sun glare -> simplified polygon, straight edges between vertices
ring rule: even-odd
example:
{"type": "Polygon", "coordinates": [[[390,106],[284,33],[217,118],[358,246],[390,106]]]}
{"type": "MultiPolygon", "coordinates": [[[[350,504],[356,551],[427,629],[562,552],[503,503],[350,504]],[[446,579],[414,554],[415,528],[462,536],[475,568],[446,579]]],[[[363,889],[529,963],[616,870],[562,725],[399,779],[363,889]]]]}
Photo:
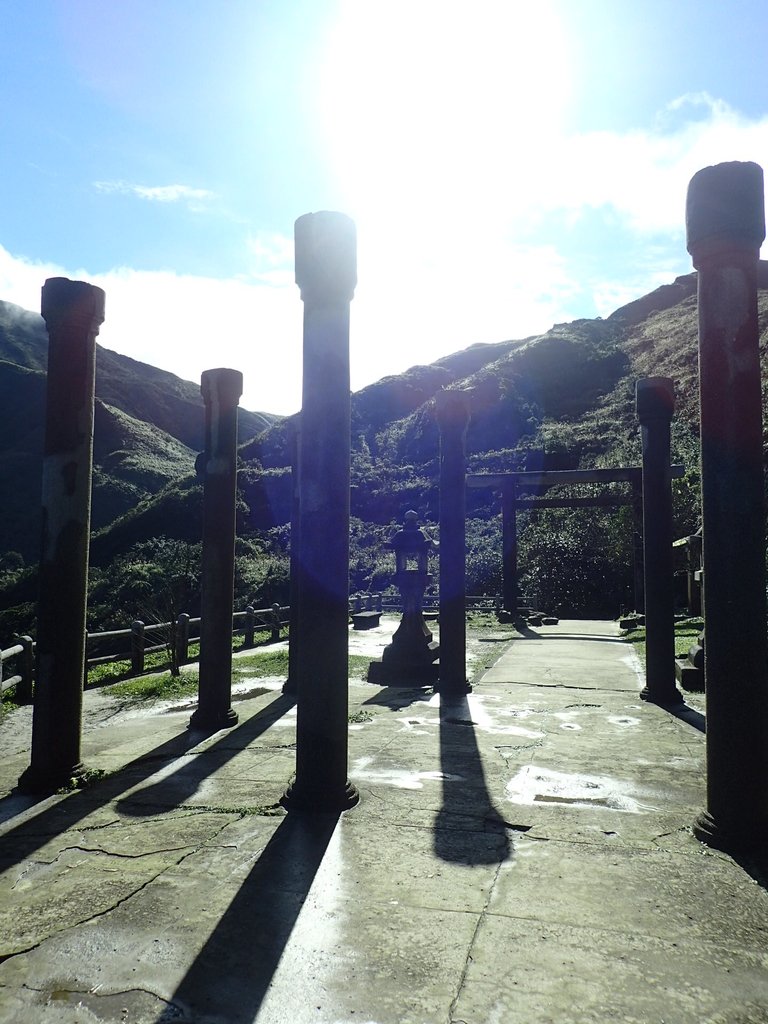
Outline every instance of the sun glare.
{"type": "Polygon", "coordinates": [[[341,4],[338,21],[330,37],[318,99],[328,157],[352,214],[366,219],[426,222],[431,233],[438,221],[449,215],[454,236],[457,223],[505,213],[497,207],[506,199],[514,206],[521,200],[514,196],[516,163],[532,160],[561,123],[568,99],[568,67],[566,39],[552,5],[511,0],[476,0],[472,3],[393,0],[385,4],[368,0],[350,0],[341,4]]]}

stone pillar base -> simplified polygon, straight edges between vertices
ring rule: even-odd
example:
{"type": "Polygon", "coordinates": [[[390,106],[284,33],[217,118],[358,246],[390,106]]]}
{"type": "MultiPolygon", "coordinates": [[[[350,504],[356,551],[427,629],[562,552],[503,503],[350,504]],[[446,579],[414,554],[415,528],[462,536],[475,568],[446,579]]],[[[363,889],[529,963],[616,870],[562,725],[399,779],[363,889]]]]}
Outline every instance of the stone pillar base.
{"type": "Polygon", "coordinates": [[[384,686],[415,687],[428,687],[437,684],[439,669],[439,662],[408,663],[394,659],[383,659],[385,660],[371,662],[368,669],[367,678],[368,682],[384,686]]]}
{"type": "Polygon", "coordinates": [[[448,681],[444,679],[439,681],[435,686],[435,692],[447,697],[459,697],[473,692],[472,684],[467,680],[448,681]]]}
{"type": "Polygon", "coordinates": [[[225,711],[203,711],[198,708],[192,715],[188,724],[189,730],[197,730],[209,732],[213,732],[223,729],[229,728],[237,724],[239,719],[237,714],[231,707],[225,711]]]}
{"type": "Polygon", "coordinates": [[[768,828],[749,830],[749,822],[744,822],[744,829],[731,827],[721,824],[707,811],[703,811],[695,819],[693,825],[693,834],[701,842],[715,849],[730,853],[735,852],[742,852],[746,853],[764,851],[768,845],[768,828]]]}
{"type": "Polygon", "coordinates": [[[87,770],[83,762],[79,762],[73,766],[57,768],[48,771],[36,769],[34,765],[30,765],[22,774],[18,781],[18,789],[20,793],[32,795],[45,795],[54,793],[62,789],[69,788],[80,779],[85,777],[87,770]]]}
{"type": "Polygon", "coordinates": [[[310,813],[339,813],[357,805],[360,799],[359,791],[348,779],[343,788],[333,791],[326,785],[319,787],[306,783],[302,784],[297,781],[290,785],[279,801],[286,810],[310,813]]]}
{"type": "Polygon", "coordinates": [[[685,705],[684,696],[674,687],[662,695],[652,694],[647,685],[639,692],[640,699],[666,709],[675,709],[685,705]]]}

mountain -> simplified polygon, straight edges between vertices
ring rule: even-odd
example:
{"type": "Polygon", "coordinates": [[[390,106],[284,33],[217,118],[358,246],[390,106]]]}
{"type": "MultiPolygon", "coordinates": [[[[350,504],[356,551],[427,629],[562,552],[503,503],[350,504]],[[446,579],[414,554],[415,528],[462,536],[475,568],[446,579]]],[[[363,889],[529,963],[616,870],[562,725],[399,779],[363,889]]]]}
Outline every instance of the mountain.
{"type": "MultiPolygon", "coordinates": [[[[195,456],[204,444],[204,413],[199,386],[162,370],[111,351],[97,344],[92,526],[97,531],[177,479],[193,471],[195,456]]],[[[0,400],[4,413],[3,439],[0,448],[0,487],[5,497],[4,512],[0,526],[0,550],[18,552],[27,560],[36,558],[39,539],[39,515],[48,339],[43,318],[11,303],[0,301],[0,400]]],[[[238,409],[238,427],[241,439],[248,439],[276,422],[275,416],[238,409]]]]}
{"type": "MultiPolygon", "coordinates": [[[[424,521],[437,523],[439,508],[437,481],[439,439],[432,400],[440,387],[462,388],[470,395],[471,418],[467,434],[469,472],[638,465],[642,454],[633,400],[636,379],[645,376],[670,376],[676,384],[676,412],[672,427],[672,457],[685,467],[686,475],[675,484],[675,536],[694,531],[698,524],[698,411],[696,274],[688,274],[624,306],[606,318],[557,324],[541,335],[470,347],[372,384],[352,395],[352,589],[387,586],[390,568],[384,540],[408,508],[415,508],[424,521]]],[[[143,541],[161,535],[195,544],[200,538],[200,487],[192,471],[194,452],[200,447],[202,418],[198,388],[174,376],[99,349],[92,564],[105,567],[143,541]]],[[[601,614],[623,602],[633,529],[626,508],[615,513],[591,510],[585,519],[559,510],[522,514],[520,558],[526,582],[564,609],[586,602],[601,614]],[[581,598],[572,590],[580,578],[581,598]]],[[[29,523],[38,499],[39,461],[32,467],[40,446],[45,337],[40,318],[0,302],[0,387],[10,426],[0,450],[0,473],[10,522],[3,537],[6,547],[33,558],[36,536],[29,537],[29,523]]],[[[291,419],[242,413],[239,478],[238,533],[284,550],[291,507],[291,419]]],[[[471,586],[498,587],[500,540],[497,496],[485,490],[467,491],[471,586]]],[[[768,367],[768,262],[760,263],[759,315],[764,372],[768,367]]]]}

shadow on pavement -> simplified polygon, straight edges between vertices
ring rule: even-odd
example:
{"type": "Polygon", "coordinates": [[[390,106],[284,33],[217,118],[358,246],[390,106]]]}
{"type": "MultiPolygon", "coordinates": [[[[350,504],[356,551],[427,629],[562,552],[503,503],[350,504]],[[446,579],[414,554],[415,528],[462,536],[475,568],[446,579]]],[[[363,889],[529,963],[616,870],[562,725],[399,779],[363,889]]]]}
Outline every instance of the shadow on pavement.
{"type": "Polygon", "coordinates": [[[402,687],[394,686],[387,686],[362,703],[366,705],[381,705],[389,707],[395,711],[418,702],[427,702],[434,696],[431,688],[402,687]]]}
{"type": "Polygon", "coordinates": [[[675,717],[696,729],[702,733],[706,733],[706,719],[705,715],[684,703],[681,707],[667,709],[671,715],[675,717]]]}
{"type": "Polygon", "coordinates": [[[440,752],[443,794],[443,804],[435,819],[434,846],[436,855],[446,861],[473,864],[501,863],[511,856],[512,849],[506,824],[494,806],[488,791],[468,699],[464,695],[456,697],[440,697],[440,752]],[[477,828],[467,829],[468,817],[477,819],[477,828]]]}
{"type": "MultiPolygon", "coordinates": [[[[185,1012],[185,1019],[226,1021],[230,1024],[250,1024],[256,1017],[324,856],[339,818],[339,814],[306,814],[291,812],[281,823],[250,873],[191,966],[171,999],[172,1006],[185,1012]]],[[[167,1008],[156,1023],[167,1024],[167,1008]]]]}
{"type": "Polygon", "coordinates": [[[180,766],[169,775],[119,801],[116,806],[119,813],[134,816],[153,816],[160,810],[167,810],[181,805],[198,790],[201,783],[239,753],[252,741],[265,732],[296,703],[293,697],[279,694],[271,703],[245,722],[225,732],[215,744],[180,766]]]}
{"type": "MultiPolygon", "coordinates": [[[[127,790],[155,774],[168,762],[188,752],[204,738],[205,734],[186,730],[182,733],[138,757],[102,780],[44,809],[34,817],[28,818],[2,834],[2,845],[0,855],[0,869],[5,869],[22,861],[48,842],[51,837],[67,831],[96,810],[109,804],[127,790]]],[[[279,697],[247,722],[228,731],[211,749],[216,749],[217,743],[230,744],[235,733],[244,738],[250,733],[241,732],[265,716],[270,722],[275,720],[275,706],[279,703],[283,713],[295,702],[289,698],[279,697]]],[[[16,800],[12,794],[0,802],[0,814],[4,802],[16,800]]],[[[39,802],[49,798],[41,797],[39,802]]]]}

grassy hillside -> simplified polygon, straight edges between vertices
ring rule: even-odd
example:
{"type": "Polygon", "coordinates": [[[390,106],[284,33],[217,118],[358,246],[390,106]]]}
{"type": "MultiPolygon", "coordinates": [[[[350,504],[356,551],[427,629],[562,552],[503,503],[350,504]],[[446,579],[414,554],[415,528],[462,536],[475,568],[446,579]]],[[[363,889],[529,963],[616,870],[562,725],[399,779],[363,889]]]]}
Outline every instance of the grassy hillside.
{"type": "MultiPolygon", "coordinates": [[[[634,383],[641,376],[662,375],[674,378],[678,405],[672,431],[673,459],[686,467],[686,476],[674,484],[676,536],[694,531],[698,524],[698,413],[696,275],[691,273],[618,310],[608,318],[556,325],[542,335],[471,347],[371,385],[352,395],[352,590],[387,586],[391,567],[385,540],[408,508],[415,508],[427,523],[436,524],[439,511],[437,476],[439,440],[432,399],[441,387],[457,387],[468,391],[472,410],[467,441],[469,472],[610,466],[640,463],[639,432],[634,410],[634,383]]],[[[93,565],[107,577],[114,559],[130,560],[132,551],[158,537],[194,545],[200,538],[201,489],[191,469],[198,437],[178,410],[193,402],[193,384],[100,350],[103,379],[97,417],[97,470],[95,475],[93,565]]],[[[631,601],[632,520],[627,508],[615,510],[544,511],[519,515],[520,559],[524,588],[538,592],[541,602],[554,612],[616,614],[631,601]]],[[[241,434],[238,529],[250,555],[273,567],[261,574],[273,592],[285,583],[291,498],[291,418],[260,423],[264,430],[241,434]]],[[[16,355],[0,364],[0,388],[14,407],[13,440],[0,455],[0,476],[7,492],[40,441],[39,412],[43,395],[38,336],[34,345],[16,324],[0,340],[0,355],[16,355]]],[[[500,582],[500,526],[498,494],[468,491],[469,590],[498,591],[500,582]]],[[[768,361],[768,263],[761,264],[760,318],[762,359],[768,361]]],[[[12,501],[17,515],[34,507],[33,488],[17,488],[12,501]]],[[[0,590],[0,608],[19,592],[0,590]]],[[[570,495],[595,493],[594,487],[568,489],[570,495]]],[[[34,327],[27,314],[20,322],[34,327]]]]}
{"type": "MultiPolygon", "coordinates": [[[[100,530],[146,500],[155,497],[167,484],[192,473],[195,455],[204,445],[204,411],[199,385],[97,345],[92,529],[100,530]]],[[[0,300],[0,403],[4,412],[4,429],[0,443],[0,487],[5,497],[3,515],[0,521],[0,551],[17,552],[28,562],[38,557],[39,521],[48,336],[41,316],[0,300]]],[[[240,409],[238,427],[242,439],[250,438],[275,422],[277,416],[240,409]]]]}

